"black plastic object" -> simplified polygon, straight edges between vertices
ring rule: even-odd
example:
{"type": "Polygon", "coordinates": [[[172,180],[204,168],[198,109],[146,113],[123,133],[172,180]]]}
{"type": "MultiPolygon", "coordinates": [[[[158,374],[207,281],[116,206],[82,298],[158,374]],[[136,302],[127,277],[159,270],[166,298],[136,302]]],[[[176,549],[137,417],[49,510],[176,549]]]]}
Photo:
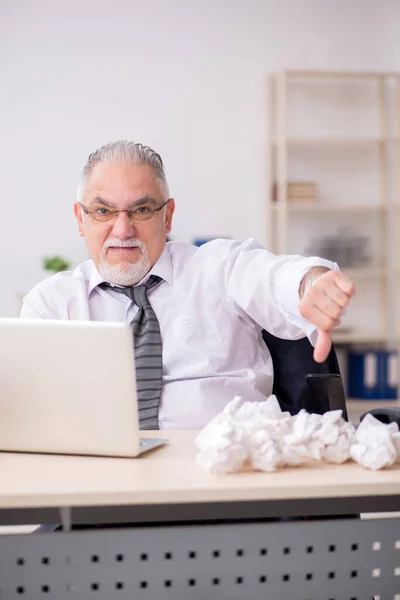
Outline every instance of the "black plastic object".
{"type": "MultiPolygon", "coordinates": [[[[321,414],[331,410],[343,410],[343,417],[347,419],[345,396],[342,380],[340,374],[330,374],[310,374],[306,375],[306,380],[313,402],[312,401],[314,412],[321,414]],[[316,406],[318,410],[314,410],[316,406]]],[[[303,407],[307,410],[307,406],[303,407]]]]}
{"type": "Polygon", "coordinates": [[[396,421],[400,429],[400,408],[387,408],[381,407],[383,408],[379,408],[373,409],[365,413],[361,416],[360,421],[364,419],[367,414],[370,414],[380,421],[385,424],[389,424],[396,421]]]}

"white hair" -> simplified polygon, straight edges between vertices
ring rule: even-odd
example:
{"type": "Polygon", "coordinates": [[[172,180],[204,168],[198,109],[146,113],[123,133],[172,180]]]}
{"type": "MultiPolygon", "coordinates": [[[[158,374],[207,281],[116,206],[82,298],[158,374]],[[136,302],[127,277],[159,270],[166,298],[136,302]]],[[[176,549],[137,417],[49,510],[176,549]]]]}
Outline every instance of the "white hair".
{"type": "Polygon", "coordinates": [[[95,165],[100,162],[108,163],[117,162],[130,162],[136,165],[148,165],[152,168],[165,201],[169,198],[169,190],[163,163],[161,156],[152,149],[139,143],[135,143],[131,141],[119,140],[120,141],[111,142],[104,145],[90,154],[82,172],[77,194],[79,202],[82,202],[87,182],[95,165]]]}

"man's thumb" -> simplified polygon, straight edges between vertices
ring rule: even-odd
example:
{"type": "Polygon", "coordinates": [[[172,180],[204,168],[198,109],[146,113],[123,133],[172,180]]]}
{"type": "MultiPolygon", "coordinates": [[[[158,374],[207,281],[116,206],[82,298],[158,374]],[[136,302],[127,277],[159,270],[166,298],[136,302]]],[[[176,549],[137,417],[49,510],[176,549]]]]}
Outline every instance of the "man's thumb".
{"type": "Polygon", "coordinates": [[[329,354],[332,344],[331,336],[331,332],[329,331],[318,330],[318,335],[316,345],[314,351],[314,360],[320,363],[325,361],[329,354]]]}

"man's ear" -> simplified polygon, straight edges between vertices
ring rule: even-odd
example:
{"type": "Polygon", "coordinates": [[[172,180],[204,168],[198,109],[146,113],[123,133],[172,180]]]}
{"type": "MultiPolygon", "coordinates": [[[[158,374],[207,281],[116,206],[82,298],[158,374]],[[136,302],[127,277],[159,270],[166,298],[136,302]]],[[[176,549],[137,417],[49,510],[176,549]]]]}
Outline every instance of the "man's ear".
{"type": "Polygon", "coordinates": [[[168,203],[166,207],[166,216],[165,220],[166,228],[166,232],[167,234],[171,232],[173,215],[175,210],[175,202],[173,198],[171,198],[168,203]]]}
{"type": "Polygon", "coordinates": [[[81,207],[77,201],[74,205],[74,214],[77,221],[78,227],[79,236],[84,237],[83,226],[83,212],[81,207]]]}

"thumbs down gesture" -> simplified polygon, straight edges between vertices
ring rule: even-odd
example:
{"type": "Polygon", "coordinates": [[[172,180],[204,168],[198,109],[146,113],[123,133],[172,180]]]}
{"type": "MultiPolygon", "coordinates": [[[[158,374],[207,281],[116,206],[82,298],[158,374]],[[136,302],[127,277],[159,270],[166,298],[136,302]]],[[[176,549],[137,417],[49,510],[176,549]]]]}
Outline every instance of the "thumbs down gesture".
{"type": "Polygon", "coordinates": [[[316,326],[318,332],[317,341],[314,350],[314,358],[316,362],[323,362],[329,354],[332,343],[332,331],[341,324],[341,319],[344,310],[349,303],[356,290],[353,282],[341,273],[321,267],[315,267],[306,273],[301,283],[299,292],[301,297],[299,308],[302,316],[316,326]]]}

